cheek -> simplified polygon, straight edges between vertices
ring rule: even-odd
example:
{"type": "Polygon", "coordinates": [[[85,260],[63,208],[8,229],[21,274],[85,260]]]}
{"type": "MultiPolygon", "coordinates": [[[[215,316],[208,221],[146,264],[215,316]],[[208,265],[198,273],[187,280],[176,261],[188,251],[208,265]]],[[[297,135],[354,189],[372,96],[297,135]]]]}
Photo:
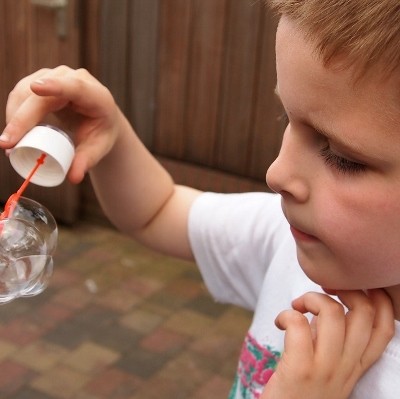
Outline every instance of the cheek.
{"type": "Polygon", "coordinates": [[[396,201],[390,200],[386,197],[377,195],[373,196],[364,195],[340,196],[336,194],[323,199],[326,206],[316,216],[316,221],[319,237],[326,247],[330,257],[334,260],[337,267],[342,268],[350,275],[364,279],[366,284],[375,283],[374,279],[379,279],[379,284],[388,285],[383,280],[385,273],[390,273],[392,277],[400,279],[400,268],[398,268],[398,259],[400,259],[400,211],[396,201]]]}

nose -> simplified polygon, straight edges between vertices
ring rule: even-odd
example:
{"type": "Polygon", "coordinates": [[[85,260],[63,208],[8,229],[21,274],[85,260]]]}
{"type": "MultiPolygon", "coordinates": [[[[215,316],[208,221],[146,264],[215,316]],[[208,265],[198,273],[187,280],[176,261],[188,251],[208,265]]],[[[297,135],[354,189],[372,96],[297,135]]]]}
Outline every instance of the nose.
{"type": "Polygon", "coordinates": [[[305,154],[302,150],[302,144],[300,139],[295,137],[290,130],[289,124],[284,134],[281,148],[278,156],[268,169],[266,175],[266,181],[268,185],[273,191],[278,193],[285,197],[291,197],[298,202],[305,202],[309,199],[310,191],[307,178],[306,165],[307,160],[305,154]]]}

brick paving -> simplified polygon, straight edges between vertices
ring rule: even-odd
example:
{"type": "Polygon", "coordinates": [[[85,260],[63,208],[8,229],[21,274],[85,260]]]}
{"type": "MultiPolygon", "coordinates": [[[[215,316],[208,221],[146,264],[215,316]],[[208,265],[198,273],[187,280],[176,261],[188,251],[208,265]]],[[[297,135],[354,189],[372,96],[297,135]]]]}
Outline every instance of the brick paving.
{"type": "Polygon", "coordinates": [[[72,227],[60,226],[59,243],[55,258],[55,270],[49,286],[43,294],[33,298],[20,299],[0,307],[0,399],[153,399],[162,397],[168,399],[221,399],[227,397],[233,378],[238,355],[245,332],[250,322],[250,314],[244,310],[215,303],[210,297],[194,264],[161,256],[142,247],[110,228],[91,224],[82,224],[72,227]]]}

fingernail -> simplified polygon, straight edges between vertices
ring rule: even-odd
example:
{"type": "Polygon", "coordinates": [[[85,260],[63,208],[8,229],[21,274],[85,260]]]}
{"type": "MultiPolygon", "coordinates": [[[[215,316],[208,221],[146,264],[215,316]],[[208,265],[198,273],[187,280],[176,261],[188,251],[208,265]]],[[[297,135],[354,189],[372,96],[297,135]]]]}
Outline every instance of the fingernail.
{"type": "Polygon", "coordinates": [[[8,142],[10,139],[9,135],[5,132],[3,132],[0,136],[0,141],[4,142],[8,142]]]}
{"type": "Polygon", "coordinates": [[[44,79],[38,79],[34,81],[35,84],[42,85],[46,84],[46,80],[44,79]]]}

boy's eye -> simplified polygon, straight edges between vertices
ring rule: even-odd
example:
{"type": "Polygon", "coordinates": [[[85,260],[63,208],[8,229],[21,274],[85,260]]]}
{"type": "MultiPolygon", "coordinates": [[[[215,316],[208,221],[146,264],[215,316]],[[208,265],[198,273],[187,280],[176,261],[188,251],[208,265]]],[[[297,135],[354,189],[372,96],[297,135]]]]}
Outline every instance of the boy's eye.
{"type": "Polygon", "coordinates": [[[340,172],[344,174],[347,173],[351,173],[353,174],[360,173],[366,170],[366,165],[359,163],[355,162],[340,156],[332,152],[328,144],[320,150],[320,155],[324,160],[327,165],[336,168],[340,172]]]}

